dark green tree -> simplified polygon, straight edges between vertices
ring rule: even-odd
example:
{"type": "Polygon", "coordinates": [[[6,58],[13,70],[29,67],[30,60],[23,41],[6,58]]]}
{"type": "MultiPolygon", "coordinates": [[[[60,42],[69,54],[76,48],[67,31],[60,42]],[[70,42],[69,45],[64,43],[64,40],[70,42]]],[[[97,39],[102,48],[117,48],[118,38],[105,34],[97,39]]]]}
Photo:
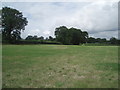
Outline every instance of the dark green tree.
{"type": "Polygon", "coordinates": [[[44,37],[42,36],[37,39],[39,40],[44,40],[44,37]]]}
{"type": "Polygon", "coordinates": [[[27,25],[28,22],[26,18],[24,16],[23,18],[22,12],[19,12],[18,10],[11,8],[7,7],[3,7],[2,10],[2,30],[3,40],[8,41],[10,43],[16,43],[14,42],[20,40],[21,29],[22,30],[24,30],[26,25],[27,25]]]}
{"type": "Polygon", "coordinates": [[[33,40],[38,40],[38,39],[37,35],[34,35],[33,38],[33,40]]]}
{"type": "Polygon", "coordinates": [[[77,29],[72,27],[73,28],[68,29],[68,28],[64,26],[61,26],[57,28],[56,27],[55,32],[56,40],[62,43],[63,44],[67,44],[80,45],[78,44],[87,42],[88,34],[87,32],[82,32],[81,29],[77,29]]]}
{"type": "Polygon", "coordinates": [[[26,40],[33,40],[33,36],[29,35],[26,37],[26,40]]]}
{"type": "Polygon", "coordinates": [[[70,28],[69,30],[70,34],[69,37],[70,35],[69,40],[70,38],[70,43],[74,45],[80,45],[78,44],[82,43],[82,31],[79,29],[74,28],[70,28]]]}
{"type": "Polygon", "coordinates": [[[92,37],[89,37],[88,39],[88,43],[95,43],[96,41],[96,39],[92,37]]]}
{"type": "Polygon", "coordinates": [[[88,39],[88,32],[84,31],[83,31],[81,35],[81,43],[87,43],[88,39]]]}
{"type": "Polygon", "coordinates": [[[49,36],[49,40],[52,41],[55,39],[51,36],[49,36]]]}
{"type": "Polygon", "coordinates": [[[107,42],[106,38],[96,38],[96,43],[107,43],[107,42]]]}
{"type": "Polygon", "coordinates": [[[114,37],[113,37],[111,38],[110,39],[110,43],[113,44],[118,44],[118,40],[114,37]]]}
{"type": "Polygon", "coordinates": [[[69,37],[69,33],[67,32],[69,32],[67,27],[65,26],[61,26],[55,29],[55,34],[57,41],[62,42],[64,44],[69,44],[70,42],[69,37]]]}

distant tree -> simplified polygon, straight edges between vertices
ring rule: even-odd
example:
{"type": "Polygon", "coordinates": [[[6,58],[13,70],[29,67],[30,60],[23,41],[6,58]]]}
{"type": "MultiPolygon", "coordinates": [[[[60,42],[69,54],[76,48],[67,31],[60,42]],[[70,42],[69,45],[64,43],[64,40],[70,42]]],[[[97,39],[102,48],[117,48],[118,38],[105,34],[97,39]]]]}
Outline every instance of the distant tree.
{"type": "Polygon", "coordinates": [[[37,35],[34,35],[33,38],[33,40],[38,40],[38,39],[37,35]]]}
{"type": "Polygon", "coordinates": [[[101,39],[101,43],[107,43],[107,42],[106,38],[102,38],[104,39],[101,39]]]}
{"type": "Polygon", "coordinates": [[[72,43],[74,45],[80,45],[78,44],[82,43],[83,39],[82,32],[80,29],[72,28],[69,29],[70,35],[69,34],[70,38],[69,36],[70,43],[72,43]]]}
{"type": "Polygon", "coordinates": [[[113,44],[118,44],[118,40],[114,37],[113,37],[111,38],[110,39],[110,43],[113,44]]]}
{"type": "Polygon", "coordinates": [[[26,40],[33,40],[33,36],[30,35],[26,37],[26,40]]]}
{"type": "Polygon", "coordinates": [[[49,36],[49,40],[52,41],[55,39],[51,36],[49,36]]]}
{"type": "Polygon", "coordinates": [[[95,42],[96,40],[96,43],[100,43],[101,42],[101,38],[96,38],[95,42]]]}
{"type": "Polygon", "coordinates": [[[101,39],[103,38],[97,38],[96,41],[98,43],[107,43],[107,42],[106,38],[101,39]]]}
{"type": "Polygon", "coordinates": [[[120,40],[118,38],[118,45],[120,45],[120,40]]]}
{"type": "Polygon", "coordinates": [[[55,29],[55,34],[57,41],[62,42],[64,44],[69,44],[70,43],[68,38],[69,38],[68,28],[65,26],[61,26],[55,29]]]}
{"type": "Polygon", "coordinates": [[[81,39],[82,43],[87,43],[88,37],[88,32],[84,31],[82,33],[82,41],[81,39]]]}
{"type": "Polygon", "coordinates": [[[12,43],[20,39],[21,30],[24,30],[26,25],[27,25],[28,22],[26,18],[24,16],[23,18],[22,12],[19,12],[18,10],[11,8],[7,7],[3,7],[2,10],[2,30],[3,40],[5,40],[9,42],[10,43],[12,43]]]}
{"type": "Polygon", "coordinates": [[[47,36],[45,40],[49,40],[47,36]]]}
{"type": "Polygon", "coordinates": [[[64,44],[68,44],[79,45],[80,43],[84,43],[87,42],[88,34],[87,32],[82,32],[81,29],[77,29],[72,27],[72,28],[69,29],[65,26],[61,26],[57,28],[56,27],[55,32],[56,40],[64,44]]]}
{"type": "Polygon", "coordinates": [[[44,37],[42,36],[37,39],[39,40],[44,40],[44,37]]]}
{"type": "Polygon", "coordinates": [[[41,38],[44,39],[44,37],[39,37],[36,35],[32,36],[30,35],[26,37],[26,40],[40,40],[41,38]]]}
{"type": "Polygon", "coordinates": [[[92,37],[89,37],[88,39],[88,43],[95,43],[96,41],[96,39],[92,37]]]}

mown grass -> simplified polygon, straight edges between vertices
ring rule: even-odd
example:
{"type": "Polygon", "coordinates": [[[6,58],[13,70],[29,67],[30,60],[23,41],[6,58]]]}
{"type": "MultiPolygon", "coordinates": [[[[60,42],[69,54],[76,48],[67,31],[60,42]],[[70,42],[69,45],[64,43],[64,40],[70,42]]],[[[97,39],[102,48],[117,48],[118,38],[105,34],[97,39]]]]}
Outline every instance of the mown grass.
{"type": "Polygon", "coordinates": [[[84,46],[64,45],[3,45],[3,84],[3,88],[117,88],[118,86],[118,47],[116,46],[84,46]]]}

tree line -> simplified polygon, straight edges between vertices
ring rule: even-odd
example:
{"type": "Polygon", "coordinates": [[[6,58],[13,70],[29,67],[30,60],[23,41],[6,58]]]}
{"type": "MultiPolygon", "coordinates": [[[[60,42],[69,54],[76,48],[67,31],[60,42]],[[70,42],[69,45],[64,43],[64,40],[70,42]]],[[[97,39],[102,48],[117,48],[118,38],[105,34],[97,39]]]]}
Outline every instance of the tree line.
{"type": "MultiPolygon", "coordinates": [[[[73,35],[69,36],[68,38],[68,35],[70,34],[68,33],[64,34],[66,33],[59,33],[59,35],[58,35],[54,38],[51,36],[44,38],[46,37],[41,36],[39,37],[35,35],[36,36],[32,36],[30,35],[25,38],[25,41],[30,41],[37,42],[41,43],[40,42],[44,44],[46,42],[50,42],[51,40],[51,44],[53,42],[57,44],[72,45],[86,44],[89,43],[94,43],[98,44],[96,43],[107,45],[120,45],[120,40],[116,39],[118,38],[113,37],[108,40],[105,38],[99,38],[89,37],[88,33],[85,31],[83,31],[87,34],[84,36],[84,35],[80,38],[79,34],[80,34],[82,33],[78,33],[78,36],[74,36],[74,33],[72,38],[71,36],[73,35]],[[67,36],[66,34],[67,34],[68,34],[67,36]]],[[[58,28],[64,27],[66,26],[61,26],[58,28]]],[[[54,31],[57,32],[55,34],[58,32],[54,31]]]]}
{"type": "Polygon", "coordinates": [[[19,11],[15,9],[7,7],[3,7],[1,11],[0,9],[1,15],[0,19],[2,22],[2,27],[0,33],[1,31],[0,36],[2,33],[2,42],[4,43],[19,44],[24,43],[24,44],[26,43],[31,44],[29,43],[38,44],[56,44],[73,45],[77,45],[87,43],[101,43],[112,44],[116,45],[120,44],[120,40],[118,40],[118,39],[114,37],[110,38],[110,40],[105,39],[107,38],[101,38],[103,39],[99,38],[89,37],[89,35],[87,31],[82,31],[81,29],[73,28],[75,27],[67,28],[66,26],[62,26],[55,28],[55,33],[54,31],[55,38],[54,38],[51,36],[50,36],[46,38],[42,37],[44,36],[39,37],[35,35],[36,36],[32,36],[30,35],[25,38],[27,39],[23,39],[20,37],[22,29],[23,30],[25,30],[25,27],[28,23],[27,18],[23,16],[22,12],[19,11]]]}

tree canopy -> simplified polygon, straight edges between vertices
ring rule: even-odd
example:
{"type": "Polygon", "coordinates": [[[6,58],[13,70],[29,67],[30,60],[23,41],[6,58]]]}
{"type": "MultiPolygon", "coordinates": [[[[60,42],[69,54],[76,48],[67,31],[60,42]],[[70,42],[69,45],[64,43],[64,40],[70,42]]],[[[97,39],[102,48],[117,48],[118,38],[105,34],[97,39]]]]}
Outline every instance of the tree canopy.
{"type": "Polygon", "coordinates": [[[2,30],[3,40],[4,40],[10,43],[13,43],[21,38],[20,36],[21,32],[21,30],[24,30],[26,25],[27,25],[28,22],[26,18],[24,16],[23,18],[22,12],[19,12],[18,10],[11,8],[7,7],[3,7],[2,10],[2,30]]]}
{"type": "Polygon", "coordinates": [[[69,44],[73,45],[71,44],[76,45],[80,45],[78,44],[83,43],[87,42],[88,34],[86,31],[82,32],[81,29],[73,28],[73,27],[69,29],[65,26],[61,26],[57,28],[56,27],[55,32],[56,40],[64,44],[68,44],[69,46],[69,44]]]}

